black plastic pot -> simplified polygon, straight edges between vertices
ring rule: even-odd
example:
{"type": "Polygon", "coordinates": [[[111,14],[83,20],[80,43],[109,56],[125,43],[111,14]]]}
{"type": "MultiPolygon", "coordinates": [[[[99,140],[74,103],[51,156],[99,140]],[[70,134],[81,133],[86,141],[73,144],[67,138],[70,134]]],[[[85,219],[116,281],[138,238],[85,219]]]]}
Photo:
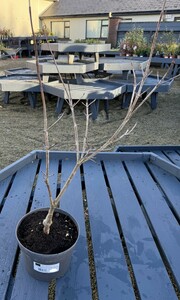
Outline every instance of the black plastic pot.
{"type": "MultiPolygon", "coordinates": [[[[67,271],[69,267],[71,259],[72,253],[79,237],[79,227],[77,223],[71,215],[64,211],[60,209],[55,209],[55,213],[71,220],[71,221],[76,228],[77,232],[77,236],[76,236],[73,244],[68,248],[66,250],[59,253],[48,254],[44,254],[32,251],[25,246],[22,238],[21,237],[22,233],[26,235],[27,232],[23,233],[24,227],[23,229],[24,224],[28,218],[34,217],[37,215],[38,220],[38,213],[42,211],[47,213],[48,209],[46,208],[42,208],[33,211],[27,214],[21,218],[17,225],[16,230],[16,236],[19,246],[22,251],[23,255],[25,259],[25,265],[27,270],[30,275],[36,279],[45,281],[49,281],[53,279],[58,278],[64,275],[67,271]]],[[[58,240],[57,241],[58,244],[58,240]]]]}

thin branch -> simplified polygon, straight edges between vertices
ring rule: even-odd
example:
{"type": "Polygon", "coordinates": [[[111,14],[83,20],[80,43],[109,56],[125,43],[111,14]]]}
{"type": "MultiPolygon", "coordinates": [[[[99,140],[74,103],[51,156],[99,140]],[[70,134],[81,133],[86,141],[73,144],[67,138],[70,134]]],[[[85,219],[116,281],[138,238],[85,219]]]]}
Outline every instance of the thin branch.
{"type": "Polygon", "coordinates": [[[45,180],[47,187],[51,205],[53,201],[52,198],[52,194],[49,183],[49,141],[48,128],[47,113],[45,96],[43,88],[43,84],[41,78],[39,63],[38,56],[38,51],[36,37],[34,30],[33,24],[32,17],[31,0],[29,0],[29,9],[30,23],[33,37],[35,54],[36,61],[36,65],[38,80],[39,81],[41,97],[42,101],[43,108],[44,132],[45,143],[46,157],[46,176],[45,180]]]}
{"type": "Polygon", "coordinates": [[[86,105],[85,103],[86,110],[86,114],[85,112],[86,117],[86,121],[85,130],[83,142],[82,150],[81,159],[86,151],[88,138],[89,126],[89,119],[90,115],[89,112],[89,107],[88,100],[86,100],[86,105]]]}
{"type": "Polygon", "coordinates": [[[76,162],[74,167],[64,184],[59,193],[55,199],[52,198],[52,193],[50,188],[49,179],[49,137],[48,132],[56,123],[52,124],[48,129],[47,119],[47,115],[45,98],[44,94],[39,65],[37,46],[36,39],[33,27],[30,0],[29,1],[29,10],[31,25],[35,47],[36,64],[38,77],[39,81],[42,101],[43,105],[44,127],[45,146],[46,154],[46,165],[45,182],[48,190],[50,201],[50,208],[48,213],[46,217],[43,222],[44,226],[44,233],[49,234],[51,223],[52,225],[52,218],[54,210],[59,204],[61,198],[64,193],[68,187],[75,175],[77,171],[83,163],[89,160],[93,160],[97,153],[104,151],[109,148],[109,146],[116,142],[125,136],[131,134],[134,129],[136,125],[132,126],[132,128],[128,129],[123,133],[122,132],[129,121],[137,111],[143,104],[147,99],[159,86],[166,76],[164,76],[159,80],[157,84],[147,95],[144,100],[142,100],[140,104],[137,105],[139,98],[143,95],[142,90],[144,86],[145,82],[148,77],[150,73],[150,65],[155,46],[157,39],[161,21],[164,14],[165,4],[166,6],[166,0],[163,3],[162,11],[161,11],[155,34],[154,35],[151,49],[149,58],[144,71],[141,71],[143,75],[141,81],[137,82],[135,71],[133,70],[134,81],[133,88],[132,96],[130,102],[126,115],[121,123],[112,135],[100,146],[95,149],[91,152],[91,149],[87,149],[88,142],[89,120],[90,115],[89,111],[90,105],[88,104],[88,100],[86,100],[86,113],[85,111],[86,119],[84,137],[82,143],[82,151],[80,151],[80,144],[79,137],[78,126],[75,113],[75,107],[81,99],[80,99],[74,104],[71,95],[71,91],[69,83],[66,85],[63,80],[56,62],[54,55],[51,50],[48,40],[47,41],[50,52],[52,54],[55,66],[59,75],[59,78],[63,86],[66,97],[64,97],[70,108],[73,122],[74,133],[76,149],[76,162]]]}
{"type": "MultiPolygon", "coordinates": [[[[79,136],[78,132],[78,128],[76,120],[75,112],[73,102],[70,91],[70,87],[69,90],[69,100],[68,98],[69,106],[70,108],[73,121],[74,135],[75,139],[76,153],[76,158],[77,162],[78,162],[80,154],[79,136]]],[[[69,85],[68,86],[69,88],[69,85]]]]}

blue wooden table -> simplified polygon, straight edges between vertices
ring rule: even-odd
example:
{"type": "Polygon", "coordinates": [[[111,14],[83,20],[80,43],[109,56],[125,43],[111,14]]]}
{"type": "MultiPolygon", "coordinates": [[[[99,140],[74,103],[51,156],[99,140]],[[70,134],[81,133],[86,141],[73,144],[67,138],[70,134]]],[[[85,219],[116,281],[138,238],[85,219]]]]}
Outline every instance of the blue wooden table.
{"type": "Polygon", "coordinates": [[[141,152],[152,152],[164,159],[165,159],[175,164],[180,167],[180,145],[156,145],[152,146],[142,145],[135,145],[127,146],[119,145],[115,150],[119,152],[136,152],[134,153],[141,152]]]}
{"type": "MultiPolygon", "coordinates": [[[[178,299],[180,283],[180,234],[179,230],[180,194],[180,167],[151,153],[124,153],[114,152],[98,154],[95,159],[84,164],[77,173],[61,201],[61,208],[66,210],[74,216],[80,225],[80,238],[72,258],[70,269],[64,277],[56,280],[54,290],[54,299],[81,300],[95,299],[126,300],[132,299],[167,300],[178,299]]],[[[38,281],[30,277],[26,272],[23,259],[15,239],[15,228],[18,221],[27,211],[37,208],[48,206],[47,192],[43,179],[43,174],[45,170],[45,153],[41,151],[34,151],[23,158],[4,169],[0,171],[0,299],[5,300],[31,300],[48,299],[49,291],[49,283],[38,281]]],[[[75,164],[75,154],[70,152],[50,152],[50,179],[53,195],[60,189],[75,164]]]]}
{"type": "Polygon", "coordinates": [[[3,103],[7,105],[10,101],[10,93],[13,92],[17,92],[21,93],[26,97],[27,97],[32,108],[36,107],[37,96],[40,92],[40,88],[38,79],[36,74],[32,72],[31,74],[27,74],[25,73],[24,75],[20,74],[21,75],[14,74],[2,76],[0,76],[0,90],[4,92],[3,99],[3,103]]]}
{"type": "MultiPolygon", "coordinates": [[[[180,59],[178,58],[167,58],[155,56],[156,57],[152,57],[151,62],[151,66],[156,66],[156,67],[160,66],[161,68],[168,69],[168,74],[169,78],[171,78],[180,74],[180,59]]],[[[139,57],[127,56],[123,56],[120,58],[127,59],[134,59],[143,60],[141,61],[147,60],[148,57],[139,57]]]]}
{"type": "MultiPolygon", "coordinates": [[[[167,93],[170,89],[173,83],[173,79],[167,79],[157,78],[157,76],[149,75],[145,81],[141,91],[143,100],[150,92],[152,94],[149,96],[150,100],[150,105],[151,109],[156,109],[157,107],[157,98],[159,93],[167,93]]],[[[117,83],[126,85],[126,91],[123,95],[122,104],[122,108],[126,108],[129,106],[134,88],[135,81],[134,76],[133,74],[129,74],[127,80],[124,80],[123,76],[114,74],[110,76],[110,80],[117,82],[117,83]]],[[[137,85],[136,91],[138,91],[142,78],[142,73],[137,73],[136,79],[137,85]]]]}

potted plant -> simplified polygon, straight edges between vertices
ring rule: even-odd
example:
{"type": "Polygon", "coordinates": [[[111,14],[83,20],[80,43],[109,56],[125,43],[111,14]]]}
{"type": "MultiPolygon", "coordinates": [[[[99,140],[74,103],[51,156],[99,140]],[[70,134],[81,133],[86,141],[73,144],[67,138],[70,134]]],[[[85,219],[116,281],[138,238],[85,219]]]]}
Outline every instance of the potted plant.
{"type": "Polygon", "coordinates": [[[177,43],[173,42],[173,43],[169,45],[169,57],[171,58],[175,58],[176,54],[176,50],[178,46],[177,43]]]}
{"type": "Polygon", "coordinates": [[[142,28],[138,28],[134,27],[133,30],[126,33],[124,39],[121,41],[120,46],[120,51],[121,55],[128,55],[130,56],[135,55],[139,55],[143,53],[140,53],[141,50],[146,48],[147,44],[146,40],[144,36],[144,32],[142,28]]]}
{"type": "Polygon", "coordinates": [[[163,55],[165,58],[174,57],[177,45],[175,37],[173,31],[166,31],[164,32],[163,33],[161,37],[160,36],[159,42],[162,48],[163,54],[163,55]]]}
{"type": "Polygon", "coordinates": [[[3,40],[7,40],[8,38],[13,36],[13,35],[10,29],[4,28],[2,29],[0,29],[0,39],[3,40]]]}
{"type": "Polygon", "coordinates": [[[180,44],[177,44],[175,51],[175,56],[176,54],[177,59],[180,59],[180,44]]]}
{"type": "Polygon", "coordinates": [[[164,56],[164,52],[163,45],[162,43],[157,43],[155,49],[155,56],[162,57],[164,56]]]}
{"type": "MultiPolygon", "coordinates": [[[[64,275],[68,268],[72,252],[78,240],[80,230],[77,223],[73,217],[59,208],[60,201],[67,188],[71,182],[77,171],[83,163],[94,158],[98,152],[104,151],[114,142],[129,134],[134,128],[121,133],[133,115],[149,97],[148,92],[145,98],[138,104],[138,100],[142,93],[142,87],[149,74],[150,61],[154,49],[155,39],[152,45],[149,62],[146,66],[141,83],[134,84],[134,89],[128,110],[126,116],[109,139],[106,140],[103,145],[93,151],[88,148],[88,139],[89,119],[90,117],[88,100],[85,104],[86,117],[84,137],[82,143],[79,142],[78,133],[78,127],[74,109],[75,105],[70,95],[70,91],[64,83],[60,73],[59,76],[61,81],[68,96],[67,99],[71,113],[74,126],[73,127],[75,139],[76,151],[76,164],[56,197],[53,197],[49,181],[49,171],[50,149],[48,122],[45,97],[40,73],[36,38],[33,27],[32,21],[30,0],[29,1],[29,8],[32,32],[34,41],[36,61],[37,73],[40,87],[43,110],[45,148],[46,158],[46,170],[44,176],[44,181],[48,191],[50,207],[46,208],[42,208],[26,214],[18,223],[16,230],[16,236],[20,247],[24,255],[26,264],[27,271],[34,277],[40,280],[50,280],[64,275]],[[80,151],[80,144],[83,145],[80,151]]],[[[56,64],[55,58],[54,63],[56,64]]]]}
{"type": "Polygon", "coordinates": [[[0,58],[1,58],[4,50],[6,50],[6,48],[3,43],[4,42],[0,41],[0,58]]]}

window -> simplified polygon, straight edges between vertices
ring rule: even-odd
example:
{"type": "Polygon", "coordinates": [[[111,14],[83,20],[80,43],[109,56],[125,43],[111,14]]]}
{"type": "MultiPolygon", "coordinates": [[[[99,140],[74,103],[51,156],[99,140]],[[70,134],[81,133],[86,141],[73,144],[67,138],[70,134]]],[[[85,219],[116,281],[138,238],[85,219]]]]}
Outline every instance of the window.
{"type": "Polygon", "coordinates": [[[108,20],[88,20],[86,23],[86,38],[107,38],[108,34],[108,20]]]}
{"type": "Polygon", "coordinates": [[[60,38],[70,38],[70,22],[68,21],[55,21],[51,22],[51,30],[53,33],[53,35],[58,36],[60,38]]]}

